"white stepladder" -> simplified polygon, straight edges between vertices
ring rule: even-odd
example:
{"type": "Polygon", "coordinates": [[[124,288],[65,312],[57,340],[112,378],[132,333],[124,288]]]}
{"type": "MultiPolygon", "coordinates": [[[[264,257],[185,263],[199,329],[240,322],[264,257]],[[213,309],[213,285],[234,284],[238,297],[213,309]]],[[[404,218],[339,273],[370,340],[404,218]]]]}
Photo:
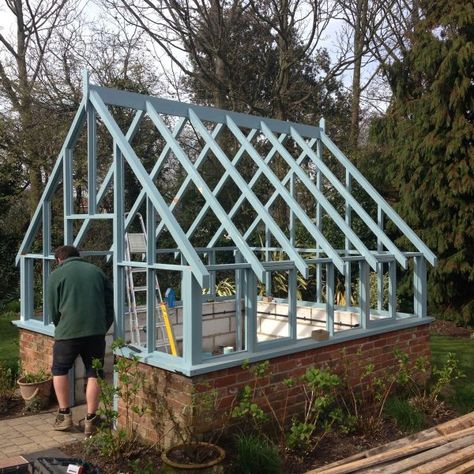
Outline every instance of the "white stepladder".
{"type": "MultiPolygon", "coordinates": [[[[136,285],[135,278],[141,275],[146,275],[147,270],[144,268],[140,268],[129,266],[125,266],[128,309],[129,315],[131,339],[131,344],[137,346],[143,346],[147,345],[141,341],[141,334],[146,332],[146,326],[140,326],[138,314],[146,308],[146,306],[137,304],[137,299],[136,294],[141,292],[146,295],[147,289],[146,284],[136,285]]],[[[176,345],[174,335],[170,322],[166,304],[163,300],[159,282],[155,274],[155,303],[156,349],[164,348],[166,352],[177,355],[176,345]]],[[[141,215],[137,213],[142,232],[138,233],[125,232],[125,256],[127,261],[131,262],[133,254],[141,254],[143,259],[147,251],[147,235],[145,225],[141,215]]]]}

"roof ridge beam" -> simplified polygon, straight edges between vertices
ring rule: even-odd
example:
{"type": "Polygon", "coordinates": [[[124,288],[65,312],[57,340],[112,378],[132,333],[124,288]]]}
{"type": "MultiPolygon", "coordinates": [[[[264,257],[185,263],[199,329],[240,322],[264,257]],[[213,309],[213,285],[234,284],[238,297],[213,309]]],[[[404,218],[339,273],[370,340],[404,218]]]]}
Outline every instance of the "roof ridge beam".
{"type": "MultiPolygon", "coordinates": [[[[257,128],[261,118],[257,116],[238,112],[225,110],[207,106],[197,105],[150,96],[134,92],[118,90],[94,85],[89,85],[89,90],[97,92],[106,104],[136,109],[147,110],[147,103],[152,104],[155,109],[160,113],[174,116],[189,117],[189,111],[192,110],[201,120],[224,123],[228,115],[241,127],[250,129],[257,128]]],[[[267,122],[272,130],[276,132],[289,134],[291,125],[305,137],[316,138],[320,138],[320,128],[313,125],[309,125],[268,118],[267,122]]]]}
{"type": "MultiPolygon", "coordinates": [[[[204,196],[208,200],[212,201],[213,209],[220,221],[225,223],[226,229],[233,240],[239,247],[244,257],[251,265],[253,270],[260,280],[264,280],[265,271],[260,262],[242,237],[236,226],[228,217],[225,211],[217,200],[212,194],[206,183],[195,169],[192,163],[176,141],[172,136],[168,128],[163,122],[157,111],[156,111],[151,102],[147,102],[147,113],[164,138],[170,145],[175,155],[187,172],[192,178],[195,185],[204,196]]],[[[189,242],[187,238],[183,231],[183,237],[189,242]]],[[[170,212],[167,206],[166,207],[167,212],[170,212]]]]}
{"type": "MultiPolygon", "coordinates": [[[[276,223],[262,203],[253,192],[240,174],[236,172],[228,158],[217,143],[213,141],[204,125],[194,112],[191,109],[189,112],[190,120],[206,141],[211,143],[211,147],[215,155],[221,163],[224,168],[228,171],[231,177],[236,184],[257,213],[267,225],[272,234],[280,244],[282,248],[293,261],[298,269],[306,279],[309,275],[309,268],[302,257],[295,250],[283,232],[276,223]]],[[[228,116],[226,120],[230,120],[228,116]]]]}
{"type": "Polygon", "coordinates": [[[167,205],[163,198],[156,188],[152,180],[139,160],[135,152],[123,134],[97,91],[90,90],[90,99],[95,108],[120,149],[129,165],[142,186],[146,191],[147,195],[162,218],[167,224],[170,233],[177,243],[196,277],[203,287],[209,287],[210,276],[203,263],[186,237],[183,231],[173,215],[169,210],[167,205]]]}

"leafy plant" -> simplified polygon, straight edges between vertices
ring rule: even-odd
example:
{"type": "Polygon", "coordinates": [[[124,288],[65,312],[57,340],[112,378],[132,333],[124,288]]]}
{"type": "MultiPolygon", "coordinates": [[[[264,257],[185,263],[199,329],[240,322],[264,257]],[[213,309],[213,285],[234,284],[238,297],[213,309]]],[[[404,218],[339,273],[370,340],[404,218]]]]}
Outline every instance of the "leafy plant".
{"type": "Polygon", "coordinates": [[[353,421],[354,427],[361,432],[369,434],[375,432],[380,428],[383,421],[383,411],[388,398],[395,388],[397,383],[404,379],[407,367],[399,362],[393,371],[385,370],[378,374],[373,363],[366,363],[360,348],[353,357],[349,358],[345,349],[342,350],[342,360],[343,374],[342,379],[344,386],[343,393],[348,394],[348,398],[340,394],[339,401],[353,421]]]}
{"type": "MultiPolygon", "coordinates": [[[[294,380],[290,378],[283,380],[280,385],[280,391],[285,393],[282,395],[283,403],[283,407],[281,411],[277,412],[274,408],[265,389],[264,380],[268,374],[269,366],[269,361],[263,361],[251,367],[247,360],[241,367],[250,371],[253,375],[253,380],[251,385],[246,385],[242,390],[239,397],[237,405],[233,407],[231,414],[232,418],[237,418],[247,424],[246,428],[258,432],[265,433],[263,426],[269,423],[274,429],[279,444],[282,449],[285,446],[287,433],[286,426],[288,399],[291,391],[295,384],[294,380]],[[263,409],[267,407],[267,412],[263,409]]],[[[269,435],[265,434],[263,435],[270,440],[269,435]]]]}
{"type": "Polygon", "coordinates": [[[20,378],[23,383],[39,383],[51,379],[51,374],[46,372],[44,369],[40,369],[39,371],[35,372],[28,371],[22,372],[22,373],[20,378]]]}
{"type": "Polygon", "coordinates": [[[282,460],[277,447],[266,438],[255,434],[243,433],[236,437],[236,461],[235,474],[278,474],[283,472],[282,460]]]}
{"type": "Polygon", "coordinates": [[[336,406],[337,394],[337,390],[341,383],[340,377],[330,371],[312,367],[307,369],[302,378],[305,397],[305,411],[303,419],[293,419],[289,434],[285,442],[290,449],[301,449],[307,452],[313,451],[324,437],[331,429],[334,422],[342,420],[342,411],[336,406]],[[314,436],[317,429],[321,433],[315,440],[314,436]]]}
{"type": "Polygon", "coordinates": [[[12,399],[15,393],[15,374],[11,367],[7,367],[1,360],[0,363],[0,413],[8,409],[8,404],[12,399]]]}
{"type": "MultiPolygon", "coordinates": [[[[215,288],[215,293],[217,297],[226,296],[232,296],[236,294],[236,288],[235,281],[230,278],[225,278],[218,281],[215,288]]],[[[207,288],[203,288],[203,294],[210,294],[210,290],[207,288]]]]}
{"type": "MultiPolygon", "coordinates": [[[[100,407],[96,413],[101,417],[101,422],[96,435],[86,440],[86,445],[89,450],[97,449],[101,456],[110,457],[115,461],[122,457],[132,459],[150,448],[139,442],[137,430],[138,424],[132,420],[132,414],[141,418],[148,410],[140,401],[139,394],[143,386],[144,380],[143,373],[138,368],[139,358],[135,356],[129,357],[118,357],[114,366],[118,381],[118,386],[109,385],[103,378],[97,378],[100,388],[100,407]],[[118,413],[115,409],[115,398],[121,398],[124,408],[124,417],[119,428],[114,429],[118,418],[118,413]]],[[[124,340],[118,339],[112,343],[112,350],[122,349],[124,345],[124,340]]],[[[97,370],[102,370],[101,360],[93,360],[93,367],[97,370]]]]}

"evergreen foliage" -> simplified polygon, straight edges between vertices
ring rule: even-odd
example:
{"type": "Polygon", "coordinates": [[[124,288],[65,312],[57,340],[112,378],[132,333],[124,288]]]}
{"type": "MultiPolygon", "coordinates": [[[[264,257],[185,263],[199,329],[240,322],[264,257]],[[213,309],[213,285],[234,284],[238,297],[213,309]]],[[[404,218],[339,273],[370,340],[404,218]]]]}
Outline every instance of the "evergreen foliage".
{"type": "Polygon", "coordinates": [[[393,188],[383,190],[398,201],[397,209],[405,220],[438,256],[439,262],[429,277],[431,313],[466,324],[474,324],[474,154],[472,146],[474,135],[473,117],[474,113],[474,4],[461,0],[437,0],[424,3],[424,16],[415,29],[411,48],[401,61],[396,62],[385,70],[394,94],[387,113],[373,124],[372,133],[380,153],[379,170],[387,170],[386,180],[393,188]],[[393,194],[394,189],[398,191],[398,196],[393,194]]]}

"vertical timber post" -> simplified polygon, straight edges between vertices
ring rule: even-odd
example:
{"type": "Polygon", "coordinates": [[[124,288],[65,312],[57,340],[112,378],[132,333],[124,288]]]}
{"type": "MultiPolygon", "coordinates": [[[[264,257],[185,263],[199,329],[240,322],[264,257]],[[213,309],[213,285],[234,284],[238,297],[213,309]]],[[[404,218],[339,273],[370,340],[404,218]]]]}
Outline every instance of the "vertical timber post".
{"type": "Polygon", "coordinates": [[[188,370],[194,365],[201,363],[202,358],[202,289],[190,269],[183,270],[182,281],[183,320],[183,361],[188,370]]]}
{"type": "Polygon", "coordinates": [[[326,312],[327,316],[326,323],[326,328],[330,336],[334,336],[334,302],[335,292],[334,263],[327,263],[326,266],[326,312]]]}
{"type": "Polygon", "coordinates": [[[396,260],[394,259],[389,262],[389,285],[388,292],[389,290],[388,301],[388,305],[389,317],[393,320],[397,319],[396,318],[397,303],[396,298],[397,279],[396,272],[396,260]]]}
{"type": "Polygon", "coordinates": [[[43,248],[42,273],[43,302],[43,323],[46,327],[50,323],[47,293],[47,283],[51,268],[51,263],[49,259],[51,252],[51,203],[49,199],[43,203],[42,207],[43,215],[42,214],[43,222],[43,240],[42,244],[43,248]]]}
{"type": "Polygon", "coordinates": [[[288,306],[289,336],[292,340],[296,341],[297,337],[297,270],[295,266],[289,270],[288,275],[288,306]]]}
{"type": "Polygon", "coordinates": [[[73,190],[72,167],[73,153],[70,148],[66,148],[64,153],[63,170],[63,191],[64,213],[64,245],[72,245],[73,241],[73,223],[70,217],[73,211],[73,190]]]}
{"type": "Polygon", "coordinates": [[[359,264],[360,276],[360,293],[359,297],[360,311],[360,319],[359,323],[361,328],[367,329],[370,319],[370,277],[369,266],[366,260],[362,260],[359,264]]]}
{"type": "Polygon", "coordinates": [[[147,308],[146,315],[146,322],[147,332],[146,330],[147,345],[146,349],[147,353],[151,353],[155,350],[156,338],[156,332],[155,311],[160,311],[156,304],[156,297],[157,285],[156,270],[152,268],[156,261],[156,247],[155,230],[156,226],[155,211],[154,207],[149,198],[147,196],[146,203],[146,220],[147,242],[147,263],[146,282],[147,286],[146,303],[147,308]]]}
{"type": "MultiPolygon", "coordinates": [[[[236,351],[239,351],[243,349],[242,342],[242,289],[244,277],[243,274],[243,270],[239,268],[235,270],[236,293],[235,313],[236,321],[236,351]]],[[[237,249],[234,254],[235,254],[235,263],[241,263],[243,259],[241,254],[237,249]]]]}
{"type": "Polygon", "coordinates": [[[33,315],[33,260],[23,255],[20,258],[20,289],[21,309],[20,317],[22,321],[28,321],[33,315]]]}
{"type": "MultiPolygon", "coordinates": [[[[322,264],[318,263],[316,266],[316,300],[318,303],[322,302],[322,264]]],[[[321,205],[318,201],[316,204],[316,225],[319,230],[322,230],[322,212],[321,205]]],[[[322,161],[323,157],[323,145],[320,137],[317,141],[317,146],[316,153],[318,161],[322,161]]],[[[316,170],[316,186],[318,191],[322,193],[322,185],[321,172],[318,167],[316,170]]],[[[324,133],[325,129],[325,119],[321,117],[319,125],[320,128],[324,133]]],[[[316,255],[317,259],[320,255],[319,250],[319,245],[316,245],[318,249],[316,255]]]]}
{"type": "Polygon", "coordinates": [[[120,337],[125,338],[124,307],[124,268],[122,264],[124,257],[124,159],[121,151],[114,141],[114,207],[113,230],[113,267],[114,289],[114,305],[115,315],[114,338],[120,337]]]}
{"type": "MultiPolygon", "coordinates": [[[[351,306],[351,281],[352,265],[350,260],[345,262],[344,270],[345,272],[344,279],[345,295],[346,307],[351,306]]],[[[346,199],[345,208],[345,221],[349,228],[352,226],[352,209],[346,199]]],[[[346,168],[345,179],[346,177],[346,188],[349,193],[352,194],[352,176],[346,168]]],[[[349,238],[345,235],[345,255],[348,256],[350,255],[351,245],[349,238]]]]}
{"type": "Polygon", "coordinates": [[[97,149],[96,126],[96,113],[94,108],[88,100],[86,108],[87,114],[87,145],[88,167],[88,215],[94,215],[97,210],[97,149]]]}
{"type": "Polygon", "coordinates": [[[256,306],[257,302],[256,283],[255,274],[251,268],[244,269],[244,286],[245,290],[244,297],[245,315],[246,313],[245,323],[245,332],[246,348],[249,354],[255,353],[257,344],[257,310],[256,306]]]}
{"type": "Polygon", "coordinates": [[[427,276],[426,261],[423,255],[418,256],[414,257],[414,315],[421,318],[426,317],[427,313],[427,276]]]}
{"type": "MultiPolygon", "coordinates": [[[[377,309],[382,311],[383,307],[384,285],[384,276],[383,263],[378,261],[377,266],[377,309]]],[[[383,231],[384,225],[384,220],[382,208],[381,209],[380,204],[377,209],[377,219],[379,228],[383,231]]],[[[383,245],[379,237],[377,240],[377,250],[380,254],[383,250],[383,245]]]]}

